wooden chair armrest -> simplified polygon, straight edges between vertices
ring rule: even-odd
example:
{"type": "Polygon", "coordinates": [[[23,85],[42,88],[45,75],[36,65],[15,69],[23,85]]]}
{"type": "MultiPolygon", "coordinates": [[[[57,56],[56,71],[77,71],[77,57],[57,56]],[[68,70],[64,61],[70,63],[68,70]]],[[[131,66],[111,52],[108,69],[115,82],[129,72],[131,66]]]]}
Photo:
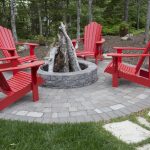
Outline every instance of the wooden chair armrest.
{"type": "Polygon", "coordinates": [[[150,58],[150,54],[124,54],[112,53],[108,53],[107,56],[118,57],[145,57],[149,56],[150,58]]]}
{"type": "Polygon", "coordinates": [[[1,58],[0,57],[0,61],[4,61],[17,59],[19,58],[19,56],[15,56],[13,57],[1,58]]]}
{"type": "Polygon", "coordinates": [[[27,43],[19,42],[15,44],[20,45],[28,45],[29,47],[30,54],[31,56],[34,55],[34,51],[35,47],[39,45],[40,44],[34,43],[27,43]]]}
{"type": "Polygon", "coordinates": [[[118,50],[145,50],[147,48],[143,48],[133,47],[113,47],[113,49],[118,50]]]}
{"type": "Polygon", "coordinates": [[[81,39],[80,37],[80,40],[84,41],[84,40],[83,36],[81,39]]]}
{"type": "Polygon", "coordinates": [[[0,68],[0,72],[4,72],[11,71],[20,70],[24,69],[37,67],[45,63],[43,62],[45,61],[35,61],[35,62],[23,64],[24,65],[20,65],[16,67],[12,67],[1,69],[0,68]]]}
{"type": "Polygon", "coordinates": [[[16,45],[25,45],[34,46],[38,46],[40,44],[35,43],[31,43],[21,42],[17,42],[16,45]]]}
{"type": "MultiPolygon", "coordinates": [[[[77,39],[72,39],[72,43],[76,43],[77,41],[77,39]]],[[[84,38],[80,38],[80,40],[84,41],[84,38]]]]}
{"type": "Polygon", "coordinates": [[[13,51],[17,49],[15,48],[8,48],[0,47],[1,50],[13,51]]]}
{"type": "Polygon", "coordinates": [[[102,37],[101,41],[97,41],[96,44],[99,45],[103,44],[105,41],[104,37],[103,39],[102,37]]]}

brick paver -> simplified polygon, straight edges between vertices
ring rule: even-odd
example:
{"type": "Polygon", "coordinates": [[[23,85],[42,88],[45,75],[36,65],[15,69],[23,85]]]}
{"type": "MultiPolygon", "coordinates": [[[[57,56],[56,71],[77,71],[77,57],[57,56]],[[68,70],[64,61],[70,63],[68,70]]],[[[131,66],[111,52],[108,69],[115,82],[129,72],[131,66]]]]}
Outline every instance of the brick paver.
{"type": "MultiPolygon", "coordinates": [[[[150,92],[149,88],[146,88],[136,84],[120,79],[120,84],[118,88],[113,88],[111,84],[112,79],[110,75],[103,73],[104,69],[108,63],[108,59],[107,61],[99,62],[98,69],[98,74],[99,78],[97,82],[89,86],[84,87],[80,88],[68,89],[54,89],[39,87],[39,92],[40,98],[38,102],[32,102],[32,94],[30,93],[25,96],[19,101],[15,103],[9,107],[0,112],[0,118],[7,119],[27,121],[32,122],[30,121],[35,121],[43,123],[61,122],[83,122],[92,121],[107,120],[118,117],[128,115],[131,113],[139,111],[145,108],[150,107],[150,92]]],[[[9,74],[6,76],[10,76],[9,74]]]]}

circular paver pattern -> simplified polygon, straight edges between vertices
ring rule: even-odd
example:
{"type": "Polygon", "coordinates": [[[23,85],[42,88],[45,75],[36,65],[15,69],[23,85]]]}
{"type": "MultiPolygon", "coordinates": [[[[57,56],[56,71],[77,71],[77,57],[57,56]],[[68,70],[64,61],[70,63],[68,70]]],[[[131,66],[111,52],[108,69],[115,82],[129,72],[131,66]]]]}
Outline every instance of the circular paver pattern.
{"type": "Polygon", "coordinates": [[[20,100],[9,107],[0,112],[0,118],[7,119],[27,121],[34,121],[43,123],[62,122],[85,122],[89,121],[110,120],[108,119],[124,116],[141,110],[150,106],[150,92],[149,88],[144,87],[121,79],[120,83],[118,88],[112,88],[111,83],[112,79],[110,75],[103,72],[105,67],[108,65],[109,61],[99,62],[98,69],[98,76],[99,78],[97,82],[89,86],[80,88],[68,89],[54,89],[39,87],[39,92],[40,98],[38,102],[32,102],[32,94],[30,93],[25,96],[20,100]]]}

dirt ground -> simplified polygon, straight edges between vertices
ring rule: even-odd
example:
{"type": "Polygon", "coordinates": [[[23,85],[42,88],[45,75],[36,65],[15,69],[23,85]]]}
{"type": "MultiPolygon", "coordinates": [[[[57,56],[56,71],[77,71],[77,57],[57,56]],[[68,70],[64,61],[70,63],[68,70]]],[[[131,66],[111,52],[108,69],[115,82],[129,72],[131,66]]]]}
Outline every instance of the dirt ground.
{"type": "MultiPolygon", "coordinates": [[[[132,37],[134,38],[131,40],[124,41],[118,36],[104,36],[104,37],[106,41],[103,46],[103,52],[106,53],[115,52],[115,50],[113,50],[114,45],[115,46],[119,47],[118,46],[128,47],[126,46],[141,47],[145,47],[145,45],[143,41],[144,41],[144,34],[140,34],[132,37]]],[[[36,56],[40,59],[45,59],[43,58],[47,56],[49,51],[50,51],[50,46],[40,46],[36,48],[35,51],[36,56]]],[[[138,60],[137,58],[133,58],[127,59],[129,58],[124,58],[123,60],[132,64],[136,64],[138,60]]],[[[26,56],[29,55],[29,50],[25,50],[23,51],[19,51],[18,53],[22,58],[22,56],[26,56]]],[[[126,53],[138,53],[135,51],[126,51],[126,53]]],[[[148,63],[147,58],[144,63],[144,66],[147,66],[148,63]]],[[[2,55],[0,52],[0,57],[2,57],[2,55]]]]}
{"type": "Polygon", "coordinates": [[[131,46],[136,47],[145,47],[145,45],[143,41],[144,41],[144,34],[140,34],[132,37],[134,38],[131,40],[124,41],[122,40],[121,39],[119,36],[104,36],[104,37],[106,41],[103,47],[105,53],[108,52],[106,53],[110,52],[114,52],[113,47],[116,46],[116,47],[120,46],[127,47],[131,46]]]}
{"type": "MultiPolygon", "coordinates": [[[[106,41],[104,45],[103,44],[103,49],[104,53],[117,52],[112,48],[115,47],[119,47],[117,46],[122,47],[145,47],[146,45],[144,43],[144,34],[138,34],[140,35],[133,36],[132,40],[123,41],[119,36],[104,36],[104,37],[106,41]]],[[[131,64],[137,64],[137,63],[139,59],[140,58],[123,58],[123,61],[127,62],[131,64]]],[[[148,66],[148,59],[146,58],[143,64],[143,67],[147,68],[148,66]]],[[[124,53],[142,53],[142,51],[124,51],[124,53]]]]}

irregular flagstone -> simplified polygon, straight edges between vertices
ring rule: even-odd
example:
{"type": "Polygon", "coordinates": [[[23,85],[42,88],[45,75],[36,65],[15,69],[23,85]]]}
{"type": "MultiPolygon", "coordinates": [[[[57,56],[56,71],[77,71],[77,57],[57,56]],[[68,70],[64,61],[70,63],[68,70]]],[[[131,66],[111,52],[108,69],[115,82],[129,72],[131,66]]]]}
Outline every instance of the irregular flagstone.
{"type": "Polygon", "coordinates": [[[138,122],[143,125],[145,125],[145,126],[150,128],[150,124],[145,118],[141,117],[137,117],[138,122]]]}
{"type": "Polygon", "coordinates": [[[119,139],[129,144],[132,143],[137,143],[147,139],[148,138],[150,138],[150,131],[149,131],[134,123],[130,121],[127,120],[125,121],[114,123],[112,123],[104,125],[104,128],[108,131],[110,132],[119,139]]]}
{"type": "Polygon", "coordinates": [[[146,144],[148,145],[144,145],[143,147],[138,147],[137,150],[150,150],[150,144],[146,144]]]}

